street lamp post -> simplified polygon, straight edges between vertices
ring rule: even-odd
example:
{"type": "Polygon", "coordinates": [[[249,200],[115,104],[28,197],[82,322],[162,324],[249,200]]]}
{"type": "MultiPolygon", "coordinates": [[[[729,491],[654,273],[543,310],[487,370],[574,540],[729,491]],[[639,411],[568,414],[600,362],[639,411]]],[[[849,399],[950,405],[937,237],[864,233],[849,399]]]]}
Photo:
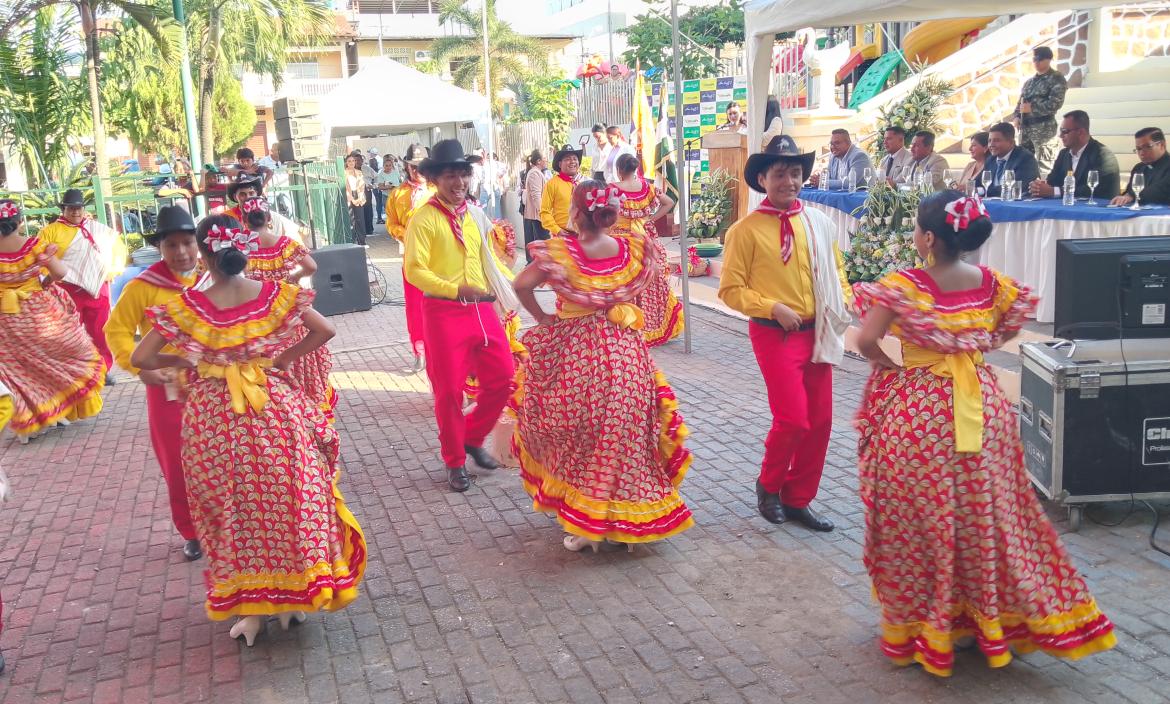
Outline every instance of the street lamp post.
{"type": "MultiPolygon", "coordinates": [[[[679,180],[679,193],[678,208],[680,223],[680,275],[685,324],[684,329],[684,351],[689,354],[692,350],[692,337],[691,332],[693,324],[689,292],[689,268],[687,226],[689,203],[689,178],[685,176],[685,169],[683,178],[679,180]]],[[[677,163],[680,168],[685,165],[686,154],[683,109],[683,96],[679,39],[679,26],[677,0],[671,0],[672,49],[673,53],[674,93],[677,163]]]]}
{"type": "Polygon", "coordinates": [[[488,167],[494,153],[494,130],[492,110],[492,104],[493,100],[490,67],[490,52],[488,30],[488,0],[483,0],[482,11],[482,22],[485,93],[487,97],[487,141],[485,153],[481,167],[483,171],[487,194],[487,200],[486,209],[490,215],[495,216],[494,207],[494,175],[488,173],[488,167]]]}
{"type": "MultiPolygon", "coordinates": [[[[194,92],[188,52],[188,42],[185,12],[183,0],[172,0],[173,15],[179,28],[179,52],[180,76],[186,129],[188,142],[191,183],[194,189],[196,175],[200,170],[200,157],[201,153],[194,101],[194,92]]],[[[194,215],[199,215],[203,209],[203,196],[194,199],[194,215]]]]}

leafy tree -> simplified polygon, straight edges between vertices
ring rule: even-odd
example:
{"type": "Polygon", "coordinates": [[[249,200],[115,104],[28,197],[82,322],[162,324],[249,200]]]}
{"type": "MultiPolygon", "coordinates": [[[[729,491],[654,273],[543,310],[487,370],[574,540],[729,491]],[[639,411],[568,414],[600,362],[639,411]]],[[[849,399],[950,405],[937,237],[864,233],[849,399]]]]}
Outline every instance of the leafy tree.
{"type": "Polygon", "coordinates": [[[569,83],[564,77],[531,74],[522,81],[509,86],[517,96],[517,111],[510,116],[510,122],[545,120],[549,129],[549,140],[552,145],[561,145],[567,143],[571,123],[576,110],[576,104],[570,99],[568,89],[569,83]]]}
{"type": "Polygon", "coordinates": [[[16,146],[25,171],[32,183],[47,185],[52,170],[64,163],[69,146],[67,139],[85,125],[85,85],[80,79],[70,78],[67,69],[75,67],[81,57],[68,48],[76,45],[76,27],[66,14],[51,6],[38,10],[27,25],[21,25],[0,39],[0,120],[0,136],[16,146]]]}
{"type": "Polygon", "coordinates": [[[543,70],[547,63],[547,49],[537,40],[516,32],[509,23],[500,21],[496,13],[496,0],[486,0],[487,22],[491,85],[484,88],[484,43],[483,22],[480,9],[470,9],[464,6],[464,0],[443,0],[440,9],[439,23],[453,22],[468,30],[465,34],[445,36],[434,41],[431,50],[435,61],[442,65],[450,62],[454,64],[452,75],[455,85],[489,95],[493,115],[502,116],[502,103],[499,98],[499,92],[506,84],[522,82],[530,69],[537,71],[543,70]]]}
{"type": "Polygon", "coordinates": [[[215,136],[217,96],[217,84],[227,80],[233,71],[244,69],[271,78],[278,86],[283,75],[289,46],[314,46],[336,33],[332,3],[327,0],[185,0],[192,50],[192,72],[196,75],[199,109],[199,122],[204,163],[214,161],[214,153],[225,141],[215,136]]]}
{"type": "MultiPolygon", "coordinates": [[[[152,40],[146,32],[127,20],[118,31],[103,40],[105,59],[103,69],[102,98],[109,124],[113,129],[126,135],[135,144],[147,152],[166,153],[173,151],[186,153],[187,137],[183,111],[176,106],[182,106],[182,99],[179,68],[176,62],[163,59],[151,50],[152,40]]],[[[219,156],[232,151],[252,134],[256,120],[255,111],[242,94],[239,82],[229,71],[216,80],[213,119],[214,151],[219,156]]]]}
{"type": "MultiPolygon", "coordinates": [[[[742,44],[744,40],[744,16],[740,0],[724,0],[720,4],[692,8],[679,18],[681,70],[686,77],[713,76],[719,71],[718,58],[725,44],[742,44]]],[[[672,31],[669,17],[657,9],[652,0],[644,0],[648,6],[646,12],[627,28],[619,31],[627,37],[629,48],[623,55],[623,60],[630,65],[640,64],[643,69],[658,68],[669,74],[673,71],[672,31]]]]}

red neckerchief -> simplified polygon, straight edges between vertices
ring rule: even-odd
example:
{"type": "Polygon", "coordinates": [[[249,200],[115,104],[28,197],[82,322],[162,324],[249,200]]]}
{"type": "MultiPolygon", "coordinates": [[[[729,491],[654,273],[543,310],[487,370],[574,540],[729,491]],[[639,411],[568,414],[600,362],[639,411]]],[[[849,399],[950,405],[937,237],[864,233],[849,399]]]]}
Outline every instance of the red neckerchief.
{"type": "Polygon", "coordinates": [[[170,268],[166,265],[165,261],[160,261],[153,264],[139,274],[137,278],[157,287],[170,290],[183,291],[187,288],[175,275],[170,268]]]}
{"type": "Polygon", "coordinates": [[[468,205],[466,201],[456,208],[454,212],[447,207],[436,194],[427,203],[440,211],[447,219],[453,234],[462,247],[464,246],[462,221],[467,212],[468,205]]]}
{"type": "Polygon", "coordinates": [[[557,172],[557,177],[566,182],[575,185],[576,182],[574,177],[570,177],[562,172],[557,172]]]}
{"type": "Polygon", "coordinates": [[[780,222],[781,230],[781,254],[783,262],[787,264],[794,250],[795,233],[791,221],[792,217],[800,214],[803,210],[802,202],[798,199],[786,210],[782,211],[778,209],[765,199],[756,210],[759,212],[777,216],[780,222]]]}
{"type": "Polygon", "coordinates": [[[59,217],[55,222],[62,224],[78,229],[83,236],[89,243],[95,247],[97,246],[94,238],[85,225],[85,219],[82,220],[81,224],[75,224],[70,222],[63,217],[59,217]]]}

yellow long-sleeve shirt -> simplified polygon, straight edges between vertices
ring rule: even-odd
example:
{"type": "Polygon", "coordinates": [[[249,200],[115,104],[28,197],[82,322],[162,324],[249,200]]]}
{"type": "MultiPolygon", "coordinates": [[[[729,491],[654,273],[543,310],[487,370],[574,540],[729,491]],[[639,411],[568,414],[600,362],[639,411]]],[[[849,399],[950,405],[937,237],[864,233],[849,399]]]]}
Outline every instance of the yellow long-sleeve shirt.
{"type": "Polygon", "coordinates": [[[567,182],[558,176],[554,176],[546,182],[542,193],[540,211],[540,219],[542,226],[552,234],[557,236],[563,230],[569,227],[569,209],[575,184],[567,182]]]}
{"type": "Polygon", "coordinates": [[[57,244],[58,250],[56,254],[57,258],[63,258],[66,252],[79,233],[79,228],[75,226],[60,222],[55,221],[45,226],[38,234],[38,238],[48,244],[57,244]]]}
{"type": "MultiPolygon", "coordinates": [[[[107,342],[118,366],[136,375],[141,371],[130,364],[130,357],[137,344],[135,335],[142,336],[154,328],[144,313],[150,308],[165,304],[180,294],[180,291],[160,287],[139,279],[133,279],[124,287],[104,329],[107,342]]],[[[181,283],[188,287],[195,284],[197,277],[193,274],[188,277],[176,274],[181,283]]],[[[168,345],[163,352],[176,353],[175,349],[168,345]]]]}
{"type": "MultiPolygon", "coordinates": [[[[407,281],[429,296],[456,300],[460,285],[467,285],[485,292],[489,291],[482,255],[483,250],[480,231],[470,213],[466,213],[462,220],[463,246],[456,238],[444,213],[432,206],[424,205],[415,212],[408,225],[405,240],[404,268],[407,281]]],[[[497,266],[510,280],[514,276],[493,251],[491,265],[497,266]]]]}
{"type": "Polygon", "coordinates": [[[412,215],[435,194],[436,190],[434,186],[428,183],[421,189],[416,198],[415,191],[408,183],[404,184],[391,191],[386,203],[386,224],[389,234],[399,241],[403,240],[412,215]]]}
{"type": "MultiPolygon", "coordinates": [[[[804,320],[814,319],[816,310],[808,238],[802,219],[795,217],[791,219],[795,236],[793,254],[788,263],[784,263],[781,256],[780,222],[776,216],[762,213],[752,213],[735,223],[726,234],[723,266],[720,278],[719,298],[730,307],[750,317],[772,318],[772,308],[776,302],[784,303],[804,320]]],[[[843,258],[835,241],[833,245],[839,277],[846,302],[852,301],[852,290],[845,276],[843,258]]]]}

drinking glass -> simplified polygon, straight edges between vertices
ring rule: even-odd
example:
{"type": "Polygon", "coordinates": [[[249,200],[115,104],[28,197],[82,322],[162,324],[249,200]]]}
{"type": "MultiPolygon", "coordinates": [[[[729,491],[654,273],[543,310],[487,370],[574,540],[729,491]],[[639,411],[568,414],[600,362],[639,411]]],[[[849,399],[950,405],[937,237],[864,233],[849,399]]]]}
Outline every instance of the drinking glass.
{"type": "Polygon", "coordinates": [[[1096,188],[1100,182],[1099,170],[1090,170],[1087,174],[1087,184],[1090,189],[1090,195],[1088,201],[1088,205],[1092,206],[1096,205],[1094,201],[1096,188]]]}
{"type": "Polygon", "coordinates": [[[1023,192],[1023,186],[1022,182],[1017,181],[1012,184],[1011,189],[1011,200],[1016,201],[1022,200],[1023,192]]]}
{"type": "Polygon", "coordinates": [[[984,197],[989,196],[989,190],[992,184],[994,177],[993,171],[989,169],[982,172],[980,183],[984,197]]]}
{"type": "Polygon", "coordinates": [[[872,168],[866,167],[863,172],[863,184],[860,184],[864,187],[867,188],[871,187],[873,183],[874,171],[872,168]]]}
{"type": "Polygon", "coordinates": [[[1003,195],[1005,200],[1009,200],[1014,193],[1013,188],[1016,181],[1015,174],[1013,169],[1005,169],[1003,173],[1001,195],[1003,195]]]}
{"type": "Polygon", "coordinates": [[[1133,175],[1131,186],[1135,196],[1131,209],[1136,210],[1140,210],[1140,194],[1145,185],[1145,179],[1144,174],[1139,172],[1133,175]]]}
{"type": "Polygon", "coordinates": [[[965,184],[965,195],[968,197],[973,197],[977,195],[978,191],[978,185],[975,179],[969,179],[965,184]]]}

